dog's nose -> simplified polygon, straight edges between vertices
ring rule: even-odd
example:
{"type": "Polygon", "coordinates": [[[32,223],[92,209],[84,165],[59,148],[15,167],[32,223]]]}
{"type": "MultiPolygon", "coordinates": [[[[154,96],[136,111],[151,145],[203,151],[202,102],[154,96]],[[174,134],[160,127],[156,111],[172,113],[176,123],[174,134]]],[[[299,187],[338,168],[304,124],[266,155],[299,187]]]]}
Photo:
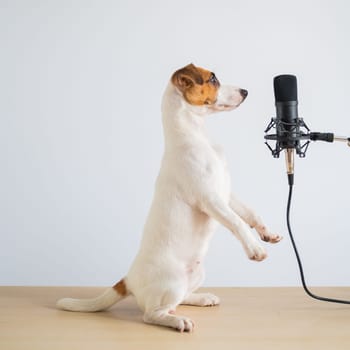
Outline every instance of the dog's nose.
{"type": "Polygon", "coordinates": [[[240,93],[243,98],[245,99],[247,96],[248,95],[248,91],[244,89],[240,89],[240,93]]]}

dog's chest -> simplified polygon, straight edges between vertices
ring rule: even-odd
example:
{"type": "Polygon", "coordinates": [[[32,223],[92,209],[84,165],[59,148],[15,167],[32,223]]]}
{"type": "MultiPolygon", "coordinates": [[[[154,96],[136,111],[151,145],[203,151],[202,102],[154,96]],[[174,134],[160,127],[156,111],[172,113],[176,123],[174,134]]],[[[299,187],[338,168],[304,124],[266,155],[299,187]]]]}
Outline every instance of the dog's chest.
{"type": "Polygon", "coordinates": [[[186,200],[186,202],[194,205],[203,198],[214,193],[224,199],[229,199],[231,185],[226,158],[220,146],[213,146],[206,139],[205,142],[197,142],[177,148],[172,152],[165,153],[162,164],[162,168],[158,179],[158,183],[166,187],[173,184],[180,193],[180,196],[186,200]]]}
{"type": "Polygon", "coordinates": [[[223,167],[227,170],[227,160],[223,149],[220,145],[216,144],[212,144],[211,147],[214,152],[215,155],[217,159],[221,162],[223,167]]]}
{"type": "Polygon", "coordinates": [[[214,192],[223,195],[230,191],[230,180],[226,158],[220,146],[216,145],[212,145],[208,142],[205,143],[199,144],[186,150],[181,158],[180,158],[184,164],[178,165],[184,169],[187,169],[185,178],[187,183],[192,183],[195,187],[199,186],[202,192],[214,192]]]}
{"type": "Polygon", "coordinates": [[[214,184],[217,186],[219,191],[228,192],[230,191],[230,178],[229,174],[227,161],[225,155],[221,146],[217,145],[211,145],[211,152],[207,155],[206,170],[206,174],[211,180],[214,186],[214,184]]]}

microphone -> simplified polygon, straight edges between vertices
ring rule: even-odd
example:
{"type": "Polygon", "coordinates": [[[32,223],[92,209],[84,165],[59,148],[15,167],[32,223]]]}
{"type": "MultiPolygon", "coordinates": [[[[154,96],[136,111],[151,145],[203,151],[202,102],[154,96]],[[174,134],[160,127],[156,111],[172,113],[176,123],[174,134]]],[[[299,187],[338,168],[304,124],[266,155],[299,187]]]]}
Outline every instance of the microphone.
{"type": "Polygon", "coordinates": [[[277,134],[280,140],[282,149],[295,148],[298,146],[298,141],[297,136],[299,136],[298,119],[297,81],[296,77],[292,75],[281,75],[274,78],[274,89],[276,113],[279,126],[277,130],[277,134]]]}
{"type": "Polygon", "coordinates": [[[293,185],[294,181],[294,153],[296,152],[299,157],[305,157],[310,141],[323,141],[327,142],[340,141],[346,142],[350,148],[350,138],[346,137],[335,136],[331,133],[310,132],[310,130],[302,118],[298,118],[297,78],[293,75],[286,74],[277,76],[273,79],[276,113],[276,118],[272,118],[264,133],[267,133],[275,127],[277,133],[265,135],[265,140],[271,140],[276,141],[275,149],[271,147],[268,142],[265,142],[274,157],[278,158],[282,150],[285,150],[287,172],[289,185],[293,185]]]}
{"type": "Polygon", "coordinates": [[[297,78],[293,75],[279,75],[274,78],[274,89],[276,113],[276,118],[278,127],[276,127],[281,149],[285,149],[286,164],[289,183],[293,182],[294,172],[294,149],[298,149],[300,145],[300,126],[298,122],[298,110],[297,87],[297,78]]]}
{"type": "Polygon", "coordinates": [[[289,189],[286,215],[288,231],[296,257],[303,287],[306,293],[311,297],[318,300],[346,304],[350,304],[350,301],[346,300],[327,298],[316,295],[309,290],[306,283],[302,264],[299,253],[296,246],[290,223],[290,212],[292,197],[294,178],[294,155],[295,151],[300,157],[305,157],[307,149],[311,141],[324,141],[328,142],[339,141],[345,141],[350,147],[350,138],[334,136],[334,133],[327,133],[311,132],[302,119],[298,117],[297,79],[294,75],[280,75],[275,77],[273,82],[274,88],[276,112],[276,118],[272,118],[264,133],[266,134],[273,128],[277,129],[275,134],[269,134],[265,135],[265,140],[271,140],[276,141],[275,149],[265,142],[274,157],[278,158],[281,151],[285,150],[289,189]]]}

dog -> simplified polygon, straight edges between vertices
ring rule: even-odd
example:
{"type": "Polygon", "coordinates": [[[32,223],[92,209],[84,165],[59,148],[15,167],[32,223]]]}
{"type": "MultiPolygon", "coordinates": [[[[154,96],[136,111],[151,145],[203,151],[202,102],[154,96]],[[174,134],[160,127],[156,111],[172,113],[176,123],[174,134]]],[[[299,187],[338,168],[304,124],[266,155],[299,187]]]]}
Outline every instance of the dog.
{"type": "Polygon", "coordinates": [[[176,307],[180,304],[203,306],[219,305],[219,298],[211,293],[194,293],[202,283],[204,277],[203,262],[210,241],[218,223],[228,228],[241,243],[249,259],[257,261],[261,261],[267,257],[266,251],[253,234],[250,228],[254,228],[262,240],[271,243],[279,242],[282,237],[269,231],[258,215],[242,203],[230,192],[230,179],[225,158],[220,148],[210,142],[205,130],[205,117],[216,112],[234,110],[244,101],[248,94],[247,90],[227,85],[221,85],[215,74],[205,69],[189,64],[173,74],[163,96],[162,103],[162,118],[165,142],[165,148],[160,170],[156,183],[153,201],[145,224],[140,248],[126,276],[94,299],[79,299],[63,298],[56,303],[58,308],[71,311],[92,312],[104,310],[129,295],[133,295],[144,314],[143,318],[146,323],[170,327],[183,332],[191,332],[194,328],[194,322],[187,317],[175,314],[176,307]]]}

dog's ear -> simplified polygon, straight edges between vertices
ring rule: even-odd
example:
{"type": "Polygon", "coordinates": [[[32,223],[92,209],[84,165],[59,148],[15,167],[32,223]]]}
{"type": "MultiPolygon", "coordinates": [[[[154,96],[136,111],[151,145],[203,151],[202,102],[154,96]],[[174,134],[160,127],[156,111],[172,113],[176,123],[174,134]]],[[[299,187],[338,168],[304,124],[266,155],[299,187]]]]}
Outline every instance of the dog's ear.
{"type": "Polygon", "coordinates": [[[203,84],[203,79],[200,73],[195,66],[192,63],[180,69],[174,73],[171,79],[172,83],[182,92],[183,92],[194,86],[196,84],[203,84]]]}

